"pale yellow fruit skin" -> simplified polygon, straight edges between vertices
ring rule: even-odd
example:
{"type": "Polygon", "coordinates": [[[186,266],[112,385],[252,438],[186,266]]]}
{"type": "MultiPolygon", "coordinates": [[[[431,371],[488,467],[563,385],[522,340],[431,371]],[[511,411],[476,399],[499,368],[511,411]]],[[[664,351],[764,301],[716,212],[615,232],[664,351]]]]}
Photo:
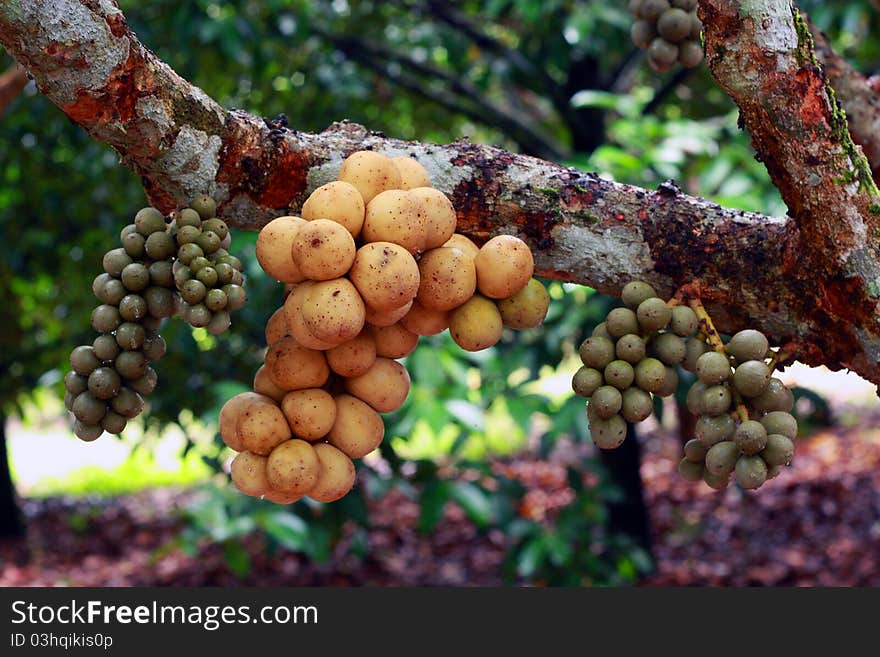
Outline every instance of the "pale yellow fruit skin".
{"type": "Polygon", "coordinates": [[[371,327],[371,333],[375,341],[377,356],[395,359],[403,358],[414,350],[418,343],[418,334],[411,332],[402,325],[398,323],[387,327],[371,327]]]}
{"type": "Polygon", "coordinates": [[[305,202],[301,210],[302,218],[307,221],[311,221],[319,219],[327,219],[337,222],[346,228],[353,237],[358,237],[363,225],[365,213],[365,205],[363,197],[356,187],[344,181],[333,181],[316,189],[305,202]]]}
{"type": "Polygon", "coordinates": [[[271,379],[266,369],[265,365],[261,365],[256,372],[254,376],[252,387],[255,392],[268,397],[279,403],[285,397],[286,391],[277,386],[271,379]]]}
{"type": "Polygon", "coordinates": [[[383,191],[401,188],[401,179],[399,171],[390,158],[382,154],[371,151],[358,151],[353,153],[343,162],[337,178],[354,186],[360,193],[365,204],[369,203],[373,198],[383,191]]]}
{"type": "Polygon", "coordinates": [[[320,340],[313,336],[306,326],[302,313],[302,302],[314,282],[306,281],[297,285],[285,299],[284,310],[290,335],[301,345],[310,349],[323,351],[332,348],[334,344],[320,340]]]}
{"type": "Polygon", "coordinates": [[[296,283],[301,281],[305,278],[291,258],[290,253],[291,246],[301,227],[307,223],[301,217],[283,216],[275,219],[270,222],[260,230],[256,244],[256,257],[261,267],[270,277],[285,283],[296,283]]]}
{"type": "Polygon", "coordinates": [[[427,232],[427,223],[420,204],[407,190],[392,189],[380,193],[367,204],[366,212],[361,237],[365,242],[389,242],[401,245],[412,254],[417,254],[424,250],[427,232]]]}
{"type": "Polygon", "coordinates": [[[316,501],[326,503],[335,501],[346,495],[352,488],[355,482],[356,474],[355,466],[351,459],[340,450],[332,445],[324,443],[318,443],[314,447],[320,466],[318,480],[308,493],[308,497],[316,501]]]}
{"type": "Polygon", "coordinates": [[[419,287],[419,268],[413,256],[402,246],[388,242],[375,242],[363,246],[359,249],[349,274],[349,278],[357,288],[366,305],[377,311],[396,309],[406,304],[415,297],[419,287]]]}
{"type": "Polygon", "coordinates": [[[317,481],[320,470],[320,464],[314,449],[308,442],[298,439],[292,439],[278,445],[269,455],[266,466],[266,476],[270,486],[273,490],[294,495],[304,495],[308,493],[317,481]]]}
{"type": "Polygon", "coordinates": [[[333,280],[317,282],[308,291],[302,303],[302,315],[309,332],[319,340],[334,344],[340,344],[357,336],[363,328],[365,321],[365,308],[363,300],[352,282],[346,278],[338,278],[333,280]]]}
{"type": "Polygon", "coordinates": [[[274,401],[251,404],[241,410],[236,425],[236,431],[241,443],[243,450],[262,455],[268,455],[276,445],[290,438],[291,434],[287,421],[280,409],[274,401]]]}
{"type": "Polygon", "coordinates": [[[301,345],[292,337],[287,337],[276,343],[268,349],[265,360],[265,364],[272,382],[285,391],[324,386],[329,376],[329,368],[322,352],[306,348],[301,345]]]}
{"type": "Polygon", "coordinates": [[[290,334],[286,315],[283,306],[274,312],[267,322],[265,330],[265,336],[267,345],[271,345],[290,334]]]}
{"type": "Polygon", "coordinates": [[[469,258],[461,249],[453,247],[442,247],[425,252],[419,263],[420,284],[416,298],[424,307],[435,310],[451,310],[461,305],[473,296],[477,286],[477,277],[474,259],[469,258]]]}
{"type": "Polygon", "coordinates": [[[410,390],[410,377],[405,367],[396,361],[382,357],[377,357],[375,362],[368,371],[359,376],[346,379],[344,385],[346,392],[369,404],[376,412],[387,413],[396,410],[403,404],[410,390]]]}
{"type": "Polygon", "coordinates": [[[377,311],[366,305],[366,322],[371,325],[379,327],[385,327],[390,326],[396,323],[409,312],[415,300],[411,300],[406,304],[396,309],[377,311]]]}
{"type": "Polygon", "coordinates": [[[492,346],[499,341],[503,330],[503,322],[500,312],[493,301],[480,295],[476,295],[468,301],[451,312],[449,330],[453,339],[459,346],[467,351],[479,351],[492,346]]]}
{"type": "Polygon", "coordinates": [[[267,457],[244,451],[235,456],[231,464],[231,476],[233,483],[240,492],[253,497],[259,497],[269,491],[269,485],[266,472],[267,457]]]}
{"type": "Polygon", "coordinates": [[[549,308],[550,300],[549,294],[541,282],[536,279],[532,278],[524,288],[511,297],[497,301],[497,305],[501,314],[504,326],[519,330],[534,328],[543,323],[549,308]]]}
{"type": "Polygon", "coordinates": [[[238,394],[226,401],[220,411],[218,419],[219,431],[224,442],[227,446],[236,451],[240,451],[243,449],[241,441],[238,437],[236,427],[239,416],[242,410],[251,404],[271,402],[270,398],[255,392],[244,392],[238,394]]]}
{"type": "Polygon", "coordinates": [[[291,254],[293,260],[303,276],[310,280],[321,281],[337,278],[346,274],[350,268],[356,253],[354,238],[345,227],[331,220],[325,219],[316,219],[303,225],[292,243],[291,254]]]}
{"type": "Polygon", "coordinates": [[[282,410],[295,437],[311,441],[320,439],[328,434],[336,418],[336,404],[334,399],[327,391],[317,388],[292,391],[286,394],[281,403],[282,410]]]}
{"type": "Polygon", "coordinates": [[[374,364],[377,355],[375,342],[370,332],[364,331],[353,339],[334,347],[326,352],[326,357],[329,365],[333,372],[345,377],[354,377],[364,373],[374,364]]]}
{"type": "Polygon", "coordinates": [[[426,308],[415,299],[410,310],[400,321],[403,326],[412,332],[422,336],[435,335],[441,333],[449,327],[449,315],[448,311],[443,311],[426,308]]]}
{"type": "Polygon", "coordinates": [[[410,195],[421,205],[426,225],[425,249],[432,249],[443,245],[453,236],[457,223],[457,217],[451,201],[440,191],[427,186],[410,189],[410,195]]]}
{"type": "Polygon", "coordinates": [[[378,447],[384,436],[384,424],[380,415],[366,403],[356,397],[346,394],[336,396],[337,410],[337,415],[333,426],[327,437],[330,444],[338,448],[350,458],[360,458],[371,452],[378,447]]]}
{"type": "Polygon", "coordinates": [[[422,187],[430,187],[430,178],[427,171],[416,159],[405,156],[391,158],[401,177],[400,189],[407,190],[422,187]]]}
{"type": "Polygon", "coordinates": [[[493,299],[503,299],[514,295],[527,285],[534,272],[534,261],[530,249],[522,240],[510,235],[500,235],[493,238],[483,245],[474,260],[477,277],[477,287],[482,294],[493,299]]]}
{"type": "Polygon", "coordinates": [[[479,252],[480,247],[467,237],[456,233],[451,236],[442,246],[458,248],[467,254],[470,258],[475,258],[479,252]]]}

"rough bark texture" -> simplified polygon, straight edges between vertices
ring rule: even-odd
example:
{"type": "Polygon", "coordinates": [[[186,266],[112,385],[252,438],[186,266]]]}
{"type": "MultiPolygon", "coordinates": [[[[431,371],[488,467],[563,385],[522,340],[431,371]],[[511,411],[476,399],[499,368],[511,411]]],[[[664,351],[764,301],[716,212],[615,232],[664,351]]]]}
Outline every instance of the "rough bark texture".
{"type": "Polygon", "coordinates": [[[500,232],[519,234],[533,247],[538,275],[587,284],[613,294],[630,278],[643,277],[668,294],[683,284],[696,284],[723,331],[751,326],[765,330],[777,343],[790,343],[804,362],[851,368],[873,381],[880,381],[880,326],[876,311],[880,280],[876,256],[876,190],[809,47],[797,29],[788,1],[701,1],[710,65],[719,81],[741,107],[756,146],[791,209],[793,220],[730,210],[682,193],[670,182],[653,191],[602,180],[595,175],[465,141],[444,146],[400,141],[342,122],[319,134],[302,133],[242,112],[229,112],[177,75],[139,42],[114,4],[106,0],[39,0],[0,5],[0,42],[34,75],[40,90],[97,139],[112,145],[142,178],[151,201],[166,211],[199,193],[210,192],[220,201],[221,214],[234,227],[256,229],[281,212],[296,211],[313,188],[334,178],[345,155],[366,148],[417,158],[429,171],[436,186],[451,196],[459,215],[459,230],[480,241],[500,232]]]}

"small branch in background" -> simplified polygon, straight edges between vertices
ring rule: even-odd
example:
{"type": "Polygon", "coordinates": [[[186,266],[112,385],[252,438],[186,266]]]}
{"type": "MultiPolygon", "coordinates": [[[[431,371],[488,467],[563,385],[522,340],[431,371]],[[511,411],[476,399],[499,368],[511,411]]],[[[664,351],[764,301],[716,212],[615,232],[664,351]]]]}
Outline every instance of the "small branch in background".
{"type": "Polygon", "coordinates": [[[0,75],[0,117],[4,114],[9,105],[15,100],[27,84],[28,79],[26,70],[18,64],[15,64],[0,75]]]}

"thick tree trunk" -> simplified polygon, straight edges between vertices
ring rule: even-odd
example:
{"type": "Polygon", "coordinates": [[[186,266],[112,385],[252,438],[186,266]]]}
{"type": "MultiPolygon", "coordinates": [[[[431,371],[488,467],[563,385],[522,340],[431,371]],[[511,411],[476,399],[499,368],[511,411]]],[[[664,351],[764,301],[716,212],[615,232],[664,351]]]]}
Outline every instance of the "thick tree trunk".
{"type": "Polygon", "coordinates": [[[641,450],[634,425],[628,423],[627,438],[619,448],[612,450],[600,450],[599,455],[600,461],[612,480],[621,490],[621,500],[606,502],[609,514],[608,530],[613,533],[626,535],[637,545],[650,554],[652,546],[652,538],[648,510],[644,500],[643,484],[640,473],[641,459],[641,450]]]}
{"type": "Polygon", "coordinates": [[[24,534],[24,525],[16,497],[15,490],[12,480],[9,465],[6,440],[6,416],[0,413],[0,539],[19,538],[24,534]]]}

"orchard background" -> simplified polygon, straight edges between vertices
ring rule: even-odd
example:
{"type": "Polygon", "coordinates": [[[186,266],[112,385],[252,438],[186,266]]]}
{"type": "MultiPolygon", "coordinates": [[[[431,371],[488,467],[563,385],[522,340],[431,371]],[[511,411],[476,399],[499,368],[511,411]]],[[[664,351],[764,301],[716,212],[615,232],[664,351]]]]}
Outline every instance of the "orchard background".
{"type": "Polygon", "coordinates": [[[3,325],[0,329],[0,428],[12,471],[0,460],[0,584],[312,584],[875,584],[879,583],[878,415],[878,196],[871,172],[880,170],[877,87],[879,9],[871,2],[798,2],[799,15],[785,2],[701,1],[708,57],[700,68],[654,73],[628,37],[632,19],[622,2],[267,2],[119,3],[125,19],[108,3],[61,0],[25,3],[46,20],[30,21],[13,7],[0,8],[0,42],[31,71],[46,96],[3,54],[0,212],[3,325]],[[423,341],[407,361],[414,385],[406,406],[386,418],[386,441],[360,468],[356,490],[337,504],[277,507],[237,495],[223,470],[229,456],[216,436],[216,414],[226,398],[247,387],[260,360],[264,322],[281,301],[281,288],[260,272],[253,254],[255,228],[306,192],[292,184],[362,146],[410,150],[425,160],[435,184],[453,197],[461,231],[480,240],[499,232],[517,233],[529,242],[553,300],[543,329],[509,336],[489,352],[465,355],[444,335],[423,341]],[[753,495],[733,487],[723,494],[676,479],[675,463],[692,426],[679,397],[657,409],[657,420],[613,453],[597,453],[590,443],[582,401],[569,391],[578,344],[604,316],[623,282],[641,275],[667,293],[696,279],[721,329],[762,328],[779,344],[791,344],[800,362],[783,373],[795,387],[801,434],[794,467],[753,495]],[[61,382],[71,347],[90,339],[91,281],[122,226],[149,200],[167,211],[186,196],[220,188],[235,198],[220,210],[235,230],[232,251],[244,260],[250,301],[220,338],[174,321],[162,331],[169,344],[147,412],[119,440],[80,445],[68,433],[61,382]],[[157,156],[159,145],[199,130],[221,140],[227,161],[251,160],[252,176],[235,178],[199,159],[204,143],[182,144],[183,161],[157,156]],[[150,51],[142,50],[100,95],[75,92],[105,84],[84,61],[132,35],[150,51]],[[175,108],[164,123],[129,109],[145,90],[130,79],[175,108]],[[76,32],[83,16],[106,18],[106,33],[76,32]],[[213,100],[186,87],[185,78],[213,100]]]}

